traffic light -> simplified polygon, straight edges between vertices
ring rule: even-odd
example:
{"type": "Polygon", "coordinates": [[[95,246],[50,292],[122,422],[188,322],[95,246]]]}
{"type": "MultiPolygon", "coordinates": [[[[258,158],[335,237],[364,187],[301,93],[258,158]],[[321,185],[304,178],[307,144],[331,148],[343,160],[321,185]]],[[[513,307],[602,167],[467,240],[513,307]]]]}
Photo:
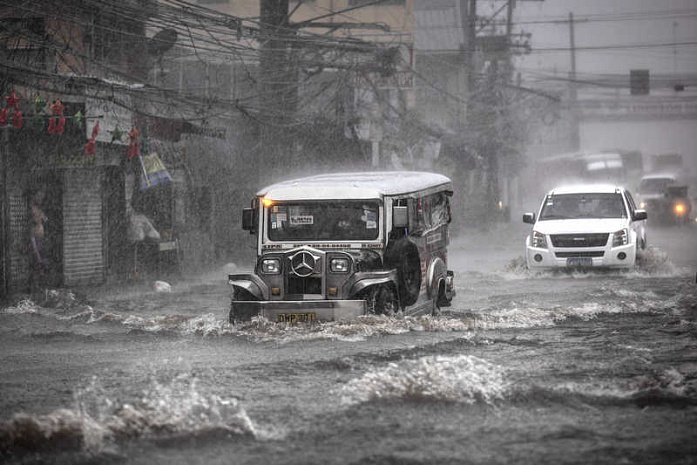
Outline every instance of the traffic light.
{"type": "Polygon", "coordinates": [[[645,95],[649,94],[650,89],[650,85],[649,70],[630,70],[630,91],[631,95],[645,95]]]}

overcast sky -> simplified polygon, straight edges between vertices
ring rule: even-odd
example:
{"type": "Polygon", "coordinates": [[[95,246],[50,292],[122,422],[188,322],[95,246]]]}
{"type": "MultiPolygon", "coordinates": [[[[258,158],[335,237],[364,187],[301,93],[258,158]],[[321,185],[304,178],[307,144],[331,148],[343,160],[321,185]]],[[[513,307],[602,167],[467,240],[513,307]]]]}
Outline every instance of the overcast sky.
{"type": "MultiPolygon", "coordinates": [[[[560,75],[568,76],[571,60],[568,15],[573,12],[575,19],[576,65],[579,76],[598,74],[626,74],[631,69],[648,69],[654,74],[697,73],[697,0],[548,0],[540,1],[518,0],[514,19],[516,23],[515,32],[525,31],[533,34],[531,41],[533,52],[520,60],[518,66],[522,70],[556,72],[560,75]],[[668,44],[660,47],[620,49],[602,49],[584,50],[584,47],[601,47],[617,45],[638,45],[640,44],[668,44]],[[673,46],[675,42],[690,42],[694,44],[673,46]],[[558,52],[544,49],[564,48],[558,52]]],[[[502,0],[481,0],[483,9],[502,4],[502,0]]]]}

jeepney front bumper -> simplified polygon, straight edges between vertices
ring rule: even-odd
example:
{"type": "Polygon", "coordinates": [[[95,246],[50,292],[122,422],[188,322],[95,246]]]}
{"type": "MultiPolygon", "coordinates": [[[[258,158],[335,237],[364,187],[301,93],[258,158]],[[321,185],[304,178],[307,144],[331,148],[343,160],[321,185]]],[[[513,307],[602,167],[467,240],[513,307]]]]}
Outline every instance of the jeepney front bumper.
{"type": "Polygon", "coordinates": [[[230,323],[249,320],[254,317],[261,316],[273,322],[285,322],[292,323],[301,322],[334,321],[350,320],[367,313],[366,301],[362,300],[316,300],[294,301],[244,301],[232,300],[229,318],[230,323]]]}

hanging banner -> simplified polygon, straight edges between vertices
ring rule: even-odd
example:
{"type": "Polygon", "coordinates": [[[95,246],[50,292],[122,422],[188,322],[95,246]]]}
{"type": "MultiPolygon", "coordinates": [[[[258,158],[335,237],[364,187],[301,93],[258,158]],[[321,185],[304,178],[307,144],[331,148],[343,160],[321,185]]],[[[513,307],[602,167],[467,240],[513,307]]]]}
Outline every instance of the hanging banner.
{"type": "Polygon", "coordinates": [[[141,175],[140,189],[143,190],[154,186],[172,181],[172,179],[157,153],[153,152],[140,158],[140,160],[143,171],[141,175]]]}

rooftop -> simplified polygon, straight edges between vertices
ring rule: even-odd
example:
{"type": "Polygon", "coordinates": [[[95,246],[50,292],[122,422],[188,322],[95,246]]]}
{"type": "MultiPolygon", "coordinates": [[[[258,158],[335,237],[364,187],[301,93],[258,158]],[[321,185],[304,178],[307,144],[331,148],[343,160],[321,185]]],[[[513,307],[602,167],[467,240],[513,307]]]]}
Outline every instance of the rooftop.
{"type": "Polygon", "coordinates": [[[571,194],[596,193],[615,193],[624,189],[622,187],[610,184],[578,184],[576,185],[569,185],[559,186],[549,191],[548,195],[571,194]]]}
{"type": "Polygon", "coordinates": [[[266,197],[272,200],[316,200],[339,199],[378,199],[386,196],[412,193],[422,190],[441,186],[445,189],[452,190],[452,181],[447,177],[436,173],[407,171],[387,171],[383,172],[352,172],[325,174],[285,181],[277,183],[260,190],[257,195],[266,197]]]}

